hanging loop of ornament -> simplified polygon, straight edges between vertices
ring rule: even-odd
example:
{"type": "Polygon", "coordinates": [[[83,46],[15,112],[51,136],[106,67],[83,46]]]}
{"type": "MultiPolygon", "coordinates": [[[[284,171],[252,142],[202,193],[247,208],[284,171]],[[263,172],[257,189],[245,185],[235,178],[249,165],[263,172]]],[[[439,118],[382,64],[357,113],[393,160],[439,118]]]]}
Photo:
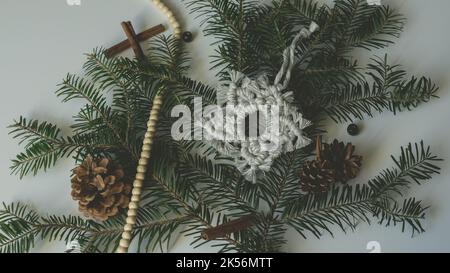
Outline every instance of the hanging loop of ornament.
{"type": "Polygon", "coordinates": [[[314,32],[318,29],[318,25],[313,21],[310,25],[309,30],[305,28],[300,31],[295,37],[290,47],[286,48],[283,54],[283,63],[281,68],[275,79],[274,85],[276,86],[279,85],[284,75],[284,81],[280,88],[285,89],[287,88],[290,81],[291,75],[292,70],[295,64],[295,50],[298,43],[301,38],[307,38],[314,32]]]}

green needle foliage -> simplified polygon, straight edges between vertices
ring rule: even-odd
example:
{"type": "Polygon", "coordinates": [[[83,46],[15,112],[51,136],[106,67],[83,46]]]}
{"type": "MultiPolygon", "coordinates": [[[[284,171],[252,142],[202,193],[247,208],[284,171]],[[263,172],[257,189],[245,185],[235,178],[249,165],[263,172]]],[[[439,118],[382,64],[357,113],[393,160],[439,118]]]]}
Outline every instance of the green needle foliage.
{"type": "MultiPolygon", "coordinates": [[[[67,75],[56,93],[63,103],[81,103],[82,107],[74,117],[71,135],[65,136],[55,124],[21,117],[11,125],[11,135],[24,145],[24,151],[13,160],[11,171],[21,177],[49,170],[60,158],[73,158],[77,165],[88,155],[112,157],[123,165],[128,176],[133,180],[153,98],[164,91],[164,102],[154,146],[154,154],[148,174],[137,225],[132,234],[138,251],[166,251],[179,233],[191,236],[194,248],[208,243],[201,238],[201,231],[252,213],[255,217],[255,226],[213,241],[212,245],[220,252],[269,252],[282,251],[286,229],[293,228],[304,238],[335,232],[335,226],[343,231],[354,230],[358,224],[375,222],[387,226],[401,226],[402,231],[414,233],[424,232],[422,223],[427,207],[416,199],[402,197],[412,185],[423,183],[439,172],[438,159],[423,142],[402,147],[400,155],[392,156],[394,165],[366,183],[361,181],[335,187],[323,194],[303,194],[299,188],[298,170],[311,155],[311,146],[286,154],[277,159],[269,172],[254,185],[246,181],[235,167],[215,155],[206,143],[195,141],[175,141],[171,136],[171,126],[174,120],[170,115],[172,107],[179,104],[192,105],[194,96],[201,96],[205,104],[216,104],[215,89],[187,77],[189,57],[174,38],[161,36],[152,41],[145,61],[121,58],[107,59],[100,48],[88,54],[83,76],[67,75]]],[[[267,4],[250,0],[185,0],[187,6],[202,19],[205,34],[216,37],[216,53],[211,62],[221,82],[226,83],[229,70],[236,70],[254,76],[264,72],[273,78],[280,68],[283,50],[289,45],[300,27],[316,22],[321,29],[297,47],[298,60],[289,88],[295,94],[300,111],[315,124],[307,130],[311,136],[324,130],[318,121],[328,118],[338,123],[344,123],[373,116],[384,111],[395,113],[411,110],[435,97],[438,89],[430,79],[420,76],[411,77],[398,65],[389,64],[387,57],[372,57],[372,62],[364,68],[350,55],[355,48],[366,50],[383,49],[399,36],[405,23],[404,18],[388,6],[368,6],[365,0],[336,0],[333,6],[322,5],[312,0],[280,0],[267,4]]],[[[73,216],[40,215],[24,204],[14,203],[0,209],[0,252],[28,252],[41,240],[70,242],[77,239],[83,252],[113,252],[117,247],[125,220],[125,212],[114,218],[102,223],[73,216]]]]}

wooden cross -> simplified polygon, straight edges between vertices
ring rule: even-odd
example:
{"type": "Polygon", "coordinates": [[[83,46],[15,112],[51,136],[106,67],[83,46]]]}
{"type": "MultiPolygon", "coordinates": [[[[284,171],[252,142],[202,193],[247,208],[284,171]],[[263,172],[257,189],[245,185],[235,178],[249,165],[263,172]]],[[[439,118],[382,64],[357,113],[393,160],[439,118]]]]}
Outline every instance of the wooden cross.
{"type": "MultiPolygon", "coordinates": [[[[136,40],[139,42],[142,42],[161,33],[165,31],[165,27],[161,24],[146,30],[136,35],[135,33],[136,40]]],[[[113,46],[105,51],[105,55],[107,58],[111,58],[117,55],[126,50],[132,46],[130,41],[131,40],[127,39],[113,46]]],[[[132,24],[129,22],[122,22],[122,28],[124,23],[128,23],[132,24]]]]}
{"type": "MultiPolygon", "coordinates": [[[[153,100],[152,108],[150,114],[147,125],[147,131],[144,138],[141,154],[138,164],[132,192],[131,200],[128,207],[126,222],[118,248],[116,253],[127,253],[131,242],[133,229],[135,225],[145,178],[150,160],[153,142],[156,131],[156,124],[158,121],[161,108],[163,102],[163,98],[161,94],[157,94],[153,100]]],[[[154,36],[153,33],[162,32],[165,27],[159,26],[153,30],[149,30],[140,34],[136,34],[130,21],[121,23],[122,27],[128,39],[109,49],[109,55],[114,55],[123,49],[131,47],[138,61],[142,61],[145,60],[145,55],[139,43],[141,41],[145,38],[154,36]]]]}

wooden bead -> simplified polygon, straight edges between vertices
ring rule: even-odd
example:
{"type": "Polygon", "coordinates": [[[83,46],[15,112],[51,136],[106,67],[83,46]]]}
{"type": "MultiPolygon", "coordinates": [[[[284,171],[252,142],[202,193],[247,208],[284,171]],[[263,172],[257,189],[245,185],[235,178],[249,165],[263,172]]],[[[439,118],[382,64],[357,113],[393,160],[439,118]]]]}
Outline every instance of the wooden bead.
{"type": "Polygon", "coordinates": [[[136,180],[138,180],[134,182],[140,182],[144,180],[145,180],[145,175],[141,173],[138,173],[136,176],[136,180]]]}
{"type": "Polygon", "coordinates": [[[129,224],[133,225],[136,224],[136,219],[138,219],[134,216],[128,216],[126,220],[126,223],[129,224]]]}
{"type": "Polygon", "coordinates": [[[124,227],[125,232],[130,232],[133,228],[133,226],[129,224],[126,224],[124,227]]]}
{"type": "Polygon", "coordinates": [[[120,243],[119,242],[119,247],[116,252],[119,253],[127,253],[128,251],[128,246],[126,248],[125,245],[130,245],[129,244],[129,242],[125,242],[125,239],[123,243],[122,241],[122,239],[120,243]]]}
{"type": "MultiPolygon", "coordinates": [[[[142,194],[142,190],[139,188],[134,188],[132,191],[133,196],[140,195],[142,194]]],[[[137,201],[132,201],[135,202],[137,201]]]]}
{"type": "Polygon", "coordinates": [[[142,150],[145,151],[151,151],[152,149],[153,148],[149,145],[143,145],[142,150]]]}
{"type": "Polygon", "coordinates": [[[153,117],[149,118],[148,122],[153,122],[151,121],[156,122],[160,119],[156,116],[151,116],[153,117]]]}
{"type": "MultiPolygon", "coordinates": [[[[119,244],[120,244],[121,247],[124,248],[126,243],[130,244],[129,243],[129,240],[125,239],[122,239],[119,244]]],[[[130,245],[126,245],[126,248],[130,247],[128,246],[130,245]]]]}
{"type": "Polygon", "coordinates": [[[133,217],[137,216],[137,210],[131,209],[128,211],[128,215],[130,215],[127,217],[133,217]]]}
{"type": "Polygon", "coordinates": [[[132,236],[130,232],[127,232],[123,234],[122,237],[126,240],[131,240],[132,236]]]}
{"type": "Polygon", "coordinates": [[[139,206],[137,202],[130,202],[129,207],[131,209],[138,209],[139,206]]]}
{"type": "Polygon", "coordinates": [[[138,166],[137,169],[137,171],[142,173],[146,173],[147,169],[147,167],[145,166],[138,166]]]}
{"type": "Polygon", "coordinates": [[[178,24],[178,23],[175,17],[174,16],[170,16],[172,17],[169,17],[169,23],[173,26],[175,25],[173,24],[178,24]]]}
{"type": "Polygon", "coordinates": [[[173,26],[174,30],[182,28],[181,27],[179,23],[175,21],[176,22],[172,23],[172,28],[173,26]]]}
{"type": "Polygon", "coordinates": [[[150,159],[150,153],[146,151],[144,151],[141,153],[141,157],[143,158],[150,159]]]}
{"type": "MultiPolygon", "coordinates": [[[[119,247],[116,252],[117,253],[121,254],[123,253],[127,253],[128,251],[128,247],[120,246],[119,247]]],[[[127,243],[121,243],[124,245],[127,243]]]]}
{"type": "Polygon", "coordinates": [[[146,166],[148,164],[148,160],[146,158],[142,158],[140,159],[138,164],[144,166],[146,166]]]}

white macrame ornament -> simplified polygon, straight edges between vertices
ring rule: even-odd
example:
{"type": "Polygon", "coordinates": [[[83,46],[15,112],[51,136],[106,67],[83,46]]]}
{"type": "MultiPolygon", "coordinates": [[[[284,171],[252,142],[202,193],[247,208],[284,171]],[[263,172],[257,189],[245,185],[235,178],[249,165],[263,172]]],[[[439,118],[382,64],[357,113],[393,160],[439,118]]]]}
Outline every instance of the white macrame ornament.
{"type": "MultiPolygon", "coordinates": [[[[294,39],[290,47],[285,50],[283,56],[283,64],[272,85],[269,81],[267,75],[263,75],[254,80],[239,72],[231,73],[231,81],[227,89],[221,95],[227,100],[222,109],[226,112],[225,125],[221,126],[218,121],[207,112],[203,113],[210,118],[202,118],[202,126],[205,137],[211,141],[211,145],[221,154],[233,158],[235,165],[248,181],[255,183],[262,174],[270,170],[274,160],[282,154],[304,147],[311,142],[303,135],[303,129],[311,124],[303,116],[293,104],[294,99],[293,92],[285,92],[291,77],[291,72],[295,63],[295,52],[297,44],[301,38],[307,38],[319,27],[313,21],[309,29],[302,29],[294,39]],[[245,120],[246,116],[267,109],[279,109],[276,121],[279,131],[275,134],[267,132],[255,138],[247,137],[229,140],[223,137],[228,134],[235,135],[237,130],[245,120]]],[[[269,127],[274,125],[273,117],[265,117],[269,127]]]]}

